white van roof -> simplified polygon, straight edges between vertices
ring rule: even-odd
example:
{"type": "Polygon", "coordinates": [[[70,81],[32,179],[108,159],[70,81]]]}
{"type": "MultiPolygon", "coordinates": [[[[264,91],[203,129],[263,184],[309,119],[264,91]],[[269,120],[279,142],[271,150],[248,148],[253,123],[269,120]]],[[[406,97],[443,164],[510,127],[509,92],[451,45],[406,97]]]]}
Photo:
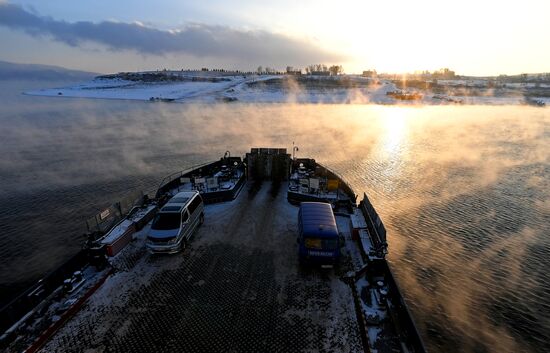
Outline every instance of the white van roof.
{"type": "Polygon", "coordinates": [[[166,204],[166,205],[161,208],[160,212],[181,212],[182,208],[184,208],[195,195],[200,193],[197,191],[183,191],[185,192],[180,192],[173,196],[166,204]]]}

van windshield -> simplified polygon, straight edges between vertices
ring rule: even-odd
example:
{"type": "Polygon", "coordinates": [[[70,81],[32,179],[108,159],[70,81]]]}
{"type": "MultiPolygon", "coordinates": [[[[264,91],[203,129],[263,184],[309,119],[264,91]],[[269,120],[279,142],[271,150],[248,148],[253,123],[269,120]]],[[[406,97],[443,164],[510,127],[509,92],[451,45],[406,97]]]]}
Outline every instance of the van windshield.
{"type": "Polygon", "coordinates": [[[151,229],[160,230],[166,230],[177,229],[180,227],[181,215],[178,213],[158,213],[155,217],[152,224],[151,229]]]}

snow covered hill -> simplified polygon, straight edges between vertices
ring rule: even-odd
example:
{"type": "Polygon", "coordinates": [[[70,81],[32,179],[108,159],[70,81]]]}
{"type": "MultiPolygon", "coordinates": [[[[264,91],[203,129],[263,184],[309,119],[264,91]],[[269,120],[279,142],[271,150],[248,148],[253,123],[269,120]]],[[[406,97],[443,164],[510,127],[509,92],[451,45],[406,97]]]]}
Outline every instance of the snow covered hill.
{"type": "Polygon", "coordinates": [[[392,82],[372,80],[356,75],[346,75],[334,77],[327,77],[255,74],[234,72],[212,71],[156,71],[136,73],[122,73],[111,75],[99,76],[90,81],[69,87],[50,88],[24,92],[29,95],[88,98],[109,99],[122,99],[160,102],[229,102],[238,101],[248,103],[315,103],[338,104],[417,104],[431,105],[452,104],[527,104],[523,95],[482,95],[455,96],[449,97],[443,94],[435,94],[429,91],[420,91],[419,99],[409,101],[397,99],[395,95],[391,96],[386,93],[396,91],[396,87],[392,82]]]}

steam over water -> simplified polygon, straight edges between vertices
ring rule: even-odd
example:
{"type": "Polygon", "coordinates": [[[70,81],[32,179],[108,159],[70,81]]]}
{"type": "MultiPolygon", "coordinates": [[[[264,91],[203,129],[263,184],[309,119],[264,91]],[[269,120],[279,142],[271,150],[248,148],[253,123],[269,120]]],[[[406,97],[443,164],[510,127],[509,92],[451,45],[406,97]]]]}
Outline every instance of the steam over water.
{"type": "Polygon", "coordinates": [[[228,149],[232,155],[242,155],[251,147],[286,147],[291,150],[293,140],[299,147],[298,156],[311,156],[344,176],[358,194],[368,193],[388,229],[390,261],[430,352],[550,352],[550,147],[550,112],[549,108],[472,106],[406,107],[362,105],[254,105],[226,104],[202,106],[194,105],[22,97],[19,92],[33,86],[3,82],[0,103],[0,290],[3,303],[26,285],[60,264],[80,247],[87,217],[132,190],[153,190],[164,175],[200,162],[217,159],[228,149]]]}

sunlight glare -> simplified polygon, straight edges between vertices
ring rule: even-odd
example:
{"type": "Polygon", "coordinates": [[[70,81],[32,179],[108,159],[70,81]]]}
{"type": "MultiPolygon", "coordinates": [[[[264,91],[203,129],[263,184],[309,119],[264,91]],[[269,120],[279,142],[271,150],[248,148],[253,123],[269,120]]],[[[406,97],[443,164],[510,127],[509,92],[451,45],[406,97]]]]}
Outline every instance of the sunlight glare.
{"type": "Polygon", "coordinates": [[[385,117],[383,117],[383,125],[385,133],[382,141],[383,151],[390,155],[396,155],[400,153],[403,147],[407,132],[407,115],[405,109],[406,108],[397,107],[389,109],[385,117]]]}

